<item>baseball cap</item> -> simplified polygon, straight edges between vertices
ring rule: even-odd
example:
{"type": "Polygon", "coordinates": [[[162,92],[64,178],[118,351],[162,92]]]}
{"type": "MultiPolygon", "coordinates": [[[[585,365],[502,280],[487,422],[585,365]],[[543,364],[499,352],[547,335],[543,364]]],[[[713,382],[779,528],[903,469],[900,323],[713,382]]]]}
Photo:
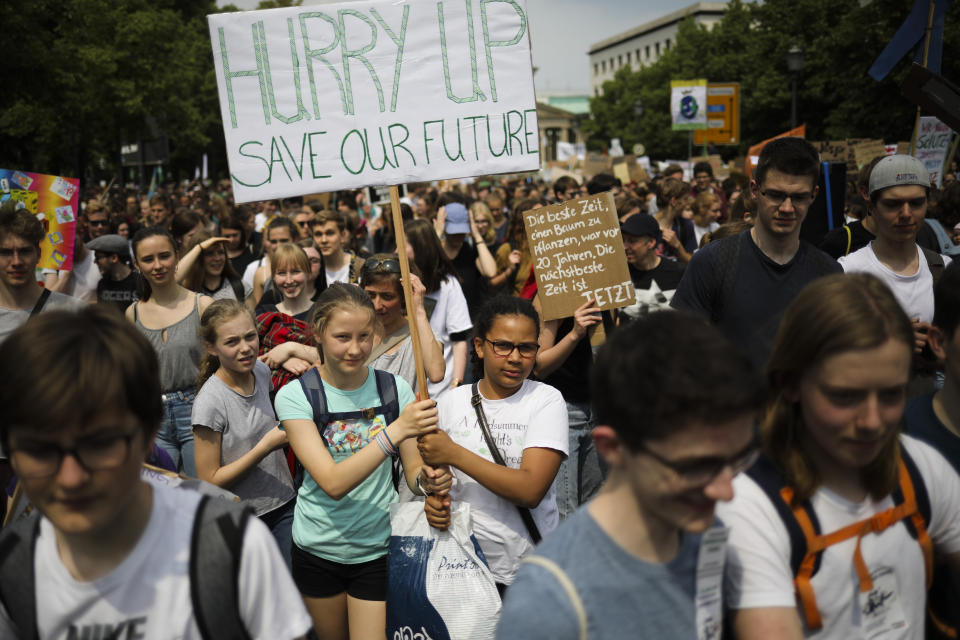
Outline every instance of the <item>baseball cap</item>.
{"type": "Polygon", "coordinates": [[[653,216],[643,213],[638,213],[628,217],[625,221],[621,223],[621,232],[627,234],[635,236],[647,236],[659,240],[661,236],[661,230],[658,222],[653,216]]]}
{"type": "Polygon", "coordinates": [[[89,250],[105,253],[117,254],[122,257],[129,257],[129,247],[128,240],[116,234],[107,234],[96,238],[87,243],[86,246],[89,250]]]}
{"type": "Polygon", "coordinates": [[[462,204],[453,202],[445,205],[446,219],[444,231],[449,234],[465,234],[470,233],[469,216],[466,207],[462,204]]]}
{"type": "Polygon", "coordinates": [[[874,166],[869,179],[869,192],[871,196],[876,192],[890,187],[908,185],[917,185],[930,188],[929,174],[922,162],[911,156],[902,154],[885,157],[874,166]]]}

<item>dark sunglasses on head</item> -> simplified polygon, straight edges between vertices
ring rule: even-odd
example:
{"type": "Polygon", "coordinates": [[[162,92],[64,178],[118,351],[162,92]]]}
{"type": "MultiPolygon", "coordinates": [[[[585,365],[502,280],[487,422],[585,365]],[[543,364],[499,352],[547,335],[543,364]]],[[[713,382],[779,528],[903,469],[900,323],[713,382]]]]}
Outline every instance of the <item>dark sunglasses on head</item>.
{"type": "Polygon", "coordinates": [[[402,273],[400,264],[398,260],[393,258],[384,259],[370,258],[364,262],[363,269],[365,271],[374,271],[381,270],[397,274],[402,273]]]}

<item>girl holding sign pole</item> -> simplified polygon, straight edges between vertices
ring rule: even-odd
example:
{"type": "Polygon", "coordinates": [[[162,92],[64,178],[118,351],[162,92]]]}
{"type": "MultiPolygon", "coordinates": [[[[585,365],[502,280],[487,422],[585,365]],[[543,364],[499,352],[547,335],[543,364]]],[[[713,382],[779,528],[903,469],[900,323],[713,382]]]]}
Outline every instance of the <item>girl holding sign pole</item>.
{"type": "Polygon", "coordinates": [[[311,324],[320,356],[314,367],[278,392],[274,406],[293,450],[308,472],[298,493],[293,525],[292,573],[321,639],[383,638],[386,624],[386,558],[390,529],[389,506],[397,499],[391,475],[391,458],[400,457],[408,487],[416,494],[449,488],[451,477],[424,466],[416,449],[416,437],[435,430],[439,416],[434,400],[415,401],[408,383],[390,373],[376,371],[366,365],[376,334],[381,331],[374,307],[366,293],[354,285],[334,283],[318,297],[311,324]]]}
{"type": "Polygon", "coordinates": [[[448,526],[450,501],[462,500],[469,503],[474,532],[500,590],[512,582],[521,558],[545,535],[556,527],[559,520],[554,480],[568,450],[567,409],[560,391],[548,385],[530,380],[539,348],[539,318],[531,303],[516,297],[496,296],[480,309],[471,345],[474,370],[479,382],[450,391],[439,399],[440,430],[420,437],[419,448],[424,461],[431,466],[449,465],[457,480],[448,497],[429,496],[425,507],[430,525],[442,529],[448,526]]]}

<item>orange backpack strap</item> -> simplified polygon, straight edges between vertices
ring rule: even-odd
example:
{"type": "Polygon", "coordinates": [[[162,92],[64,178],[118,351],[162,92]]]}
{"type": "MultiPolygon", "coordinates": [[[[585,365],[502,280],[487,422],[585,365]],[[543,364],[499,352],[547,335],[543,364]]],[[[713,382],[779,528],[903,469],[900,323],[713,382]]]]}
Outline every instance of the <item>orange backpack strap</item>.
{"type": "Polygon", "coordinates": [[[928,586],[932,577],[933,548],[926,526],[930,515],[929,501],[923,481],[916,466],[904,450],[898,466],[899,486],[893,494],[894,506],[867,519],[852,524],[827,534],[822,534],[815,514],[808,500],[795,506],[793,489],[786,486],[771,462],[762,460],[748,472],[768,494],[783,519],[791,539],[791,564],[795,577],[794,582],[799,605],[808,629],[819,629],[823,626],[811,580],[817,572],[823,549],[852,538],[857,539],[853,560],[862,592],[870,591],[874,587],[870,572],[862,556],[860,541],[868,533],[879,533],[902,520],[910,533],[919,543],[923,552],[928,586]],[[781,487],[774,493],[773,488],[778,482],[781,487]]]}

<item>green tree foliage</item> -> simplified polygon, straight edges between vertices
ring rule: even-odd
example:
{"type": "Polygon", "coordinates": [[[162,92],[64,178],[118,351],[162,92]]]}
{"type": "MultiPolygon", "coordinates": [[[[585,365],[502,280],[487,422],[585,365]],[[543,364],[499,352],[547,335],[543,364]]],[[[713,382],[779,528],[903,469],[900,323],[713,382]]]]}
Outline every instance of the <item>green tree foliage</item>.
{"type": "MultiPolygon", "coordinates": [[[[603,149],[611,137],[621,137],[625,149],[640,140],[653,157],[685,157],[688,133],[671,131],[669,109],[671,79],[705,78],[712,82],[740,82],[741,97],[741,145],[721,148],[725,156],[741,155],[752,144],[789,129],[791,91],[790,75],[786,67],[786,52],[795,42],[805,51],[805,65],[798,80],[798,121],[806,124],[808,139],[881,138],[890,143],[910,139],[916,107],[902,95],[899,86],[909,70],[911,59],[902,60],[883,82],[876,82],[866,73],[903,21],[913,4],[902,0],[874,0],[862,7],[860,2],[827,0],[767,0],[761,4],[732,0],[723,19],[709,31],[689,19],[680,24],[675,46],[660,57],[656,64],[634,71],[624,66],[603,86],[603,95],[590,100],[593,119],[587,124],[591,148],[603,149]],[[638,97],[645,107],[639,125],[632,109],[638,97]]],[[[953,7],[946,13],[942,75],[955,82],[960,76],[960,9],[953,7]]]]}
{"type": "Polygon", "coordinates": [[[206,15],[218,11],[213,0],[13,0],[4,7],[4,37],[0,39],[2,90],[0,94],[0,166],[76,176],[90,166],[104,164],[108,171],[118,164],[121,141],[135,141],[145,133],[146,117],[151,116],[168,135],[173,163],[197,158],[212,142],[222,137],[206,15]]]}

